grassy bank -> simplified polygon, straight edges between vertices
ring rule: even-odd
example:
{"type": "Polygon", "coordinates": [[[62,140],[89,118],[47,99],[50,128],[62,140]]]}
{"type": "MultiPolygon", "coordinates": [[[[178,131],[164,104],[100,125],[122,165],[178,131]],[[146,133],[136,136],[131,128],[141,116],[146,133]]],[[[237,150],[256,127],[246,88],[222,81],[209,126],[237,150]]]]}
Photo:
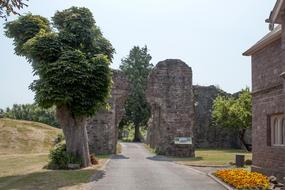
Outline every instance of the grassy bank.
{"type": "Polygon", "coordinates": [[[21,154],[47,153],[53,147],[55,139],[60,132],[61,134],[61,130],[50,126],[45,124],[35,122],[18,120],[6,119],[0,119],[0,155],[21,154]]]}
{"type": "Polygon", "coordinates": [[[104,163],[108,159],[108,155],[102,156],[98,156],[99,164],[95,166],[79,170],[50,170],[44,169],[48,162],[48,152],[54,145],[54,141],[58,134],[62,132],[60,130],[44,124],[34,122],[5,119],[0,119],[0,189],[19,189],[23,190],[40,189],[46,190],[63,189],[83,189],[85,185],[89,182],[91,178],[99,169],[104,163]]]}

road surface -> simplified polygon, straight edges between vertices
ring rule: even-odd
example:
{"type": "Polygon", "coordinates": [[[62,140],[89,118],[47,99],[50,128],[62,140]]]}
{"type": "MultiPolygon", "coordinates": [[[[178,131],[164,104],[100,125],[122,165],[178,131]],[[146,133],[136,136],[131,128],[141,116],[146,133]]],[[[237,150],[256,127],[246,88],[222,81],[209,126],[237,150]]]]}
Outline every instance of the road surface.
{"type": "Polygon", "coordinates": [[[205,174],[196,170],[191,169],[191,167],[176,164],[173,162],[167,161],[164,157],[152,155],[144,148],[143,144],[137,143],[122,143],[122,154],[114,156],[112,158],[103,171],[96,174],[95,181],[93,181],[87,189],[94,190],[225,190],[222,186],[210,178],[205,174]]]}

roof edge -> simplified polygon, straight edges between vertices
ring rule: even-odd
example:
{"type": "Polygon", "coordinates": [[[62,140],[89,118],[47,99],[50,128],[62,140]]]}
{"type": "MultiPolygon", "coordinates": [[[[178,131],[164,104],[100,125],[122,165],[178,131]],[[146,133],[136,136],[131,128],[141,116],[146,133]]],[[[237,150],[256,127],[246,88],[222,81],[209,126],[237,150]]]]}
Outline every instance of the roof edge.
{"type": "Polygon", "coordinates": [[[250,56],[257,52],[258,51],[264,48],[271,43],[281,38],[282,30],[281,31],[281,26],[277,26],[273,31],[269,33],[265,36],[259,41],[249,49],[242,54],[244,56],[250,56]]]}

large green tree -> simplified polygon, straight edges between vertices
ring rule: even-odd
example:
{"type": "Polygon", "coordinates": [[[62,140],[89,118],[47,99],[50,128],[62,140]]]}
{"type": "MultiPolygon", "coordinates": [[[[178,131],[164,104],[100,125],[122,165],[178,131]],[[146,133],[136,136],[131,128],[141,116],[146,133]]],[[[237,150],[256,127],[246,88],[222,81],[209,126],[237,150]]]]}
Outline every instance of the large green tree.
{"type": "Polygon", "coordinates": [[[29,14],[24,16],[20,16],[17,20],[7,23],[5,27],[7,36],[14,39],[15,54],[26,57],[28,61],[32,63],[34,73],[39,78],[33,82],[30,87],[35,93],[35,100],[38,105],[47,108],[56,106],[56,115],[65,136],[67,152],[79,157],[82,159],[82,167],[90,166],[90,160],[86,127],[86,118],[95,114],[101,106],[105,106],[110,93],[111,83],[111,70],[109,66],[114,50],[108,40],[104,38],[100,30],[96,25],[91,12],[86,8],[71,7],[65,10],[56,12],[52,20],[52,26],[46,18],[41,16],[29,14]]]}
{"type": "Polygon", "coordinates": [[[251,146],[244,140],[246,130],[252,126],[252,97],[249,89],[247,88],[240,92],[238,97],[239,98],[218,96],[215,100],[213,106],[212,118],[213,120],[213,125],[227,128],[231,128],[239,131],[239,136],[240,140],[248,151],[251,151],[251,146]]]}
{"type": "Polygon", "coordinates": [[[145,92],[147,84],[147,79],[149,74],[153,67],[153,66],[150,62],[152,58],[148,51],[147,47],[140,48],[139,46],[134,46],[130,51],[129,55],[121,61],[122,63],[120,66],[120,68],[127,77],[131,84],[130,87],[130,93],[125,106],[126,114],[127,121],[129,121],[133,123],[135,127],[134,141],[140,141],[140,126],[146,125],[150,115],[150,110],[149,106],[146,101],[145,92]]]}

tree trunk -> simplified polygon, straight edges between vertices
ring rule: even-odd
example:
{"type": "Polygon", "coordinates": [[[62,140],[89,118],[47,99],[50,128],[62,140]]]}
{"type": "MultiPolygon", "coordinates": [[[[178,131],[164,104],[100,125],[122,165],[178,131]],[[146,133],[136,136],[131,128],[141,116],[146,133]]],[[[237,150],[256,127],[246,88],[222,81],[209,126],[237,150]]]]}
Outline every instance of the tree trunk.
{"type": "Polygon", "coordinates": [[[59,122],[64,134],[66,143],[67,152],[72,154],[82,159],[82,167],[87,167],[91,165],[90,156],[89,152],[88,139],[86,127],[86,117],[83,116],[79,117],[75,117],[71,112],[66,106],[60,106],[62,107],[57,107],[56,112],[56,116],[59,122]]]}
{"type": "Polygon", "coordinates": [[[252,148],[250,144],[247,144],[244,138],[245,136],[246,129],[241,129],[239,132],[239,136],[240,140],[246,149],[248,151],[252,151],[252,148]]]}
{"type": "Polygon", "coordinates": [[[135,132],[133,142],[140,142],[141,141],[140,138],[140,134],[139,125],[135,125],[135,132]]]}

